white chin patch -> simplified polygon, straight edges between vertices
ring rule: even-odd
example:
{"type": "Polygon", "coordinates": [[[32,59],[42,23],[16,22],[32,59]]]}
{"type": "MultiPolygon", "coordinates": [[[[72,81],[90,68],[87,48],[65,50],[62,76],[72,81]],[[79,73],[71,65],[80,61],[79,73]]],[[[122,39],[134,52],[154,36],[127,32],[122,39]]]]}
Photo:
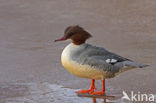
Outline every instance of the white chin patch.
{"type": "Polygon", "coordinates": [[[67,39],[66,41],[71,41],[69,42],[73,41],[71,39],[67,39]]]}

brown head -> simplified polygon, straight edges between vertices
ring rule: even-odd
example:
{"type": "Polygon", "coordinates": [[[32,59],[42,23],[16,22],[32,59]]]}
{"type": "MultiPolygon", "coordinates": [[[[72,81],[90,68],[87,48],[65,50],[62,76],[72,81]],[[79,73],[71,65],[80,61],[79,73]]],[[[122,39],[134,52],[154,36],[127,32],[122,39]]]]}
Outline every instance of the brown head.
{"type": "Polygon", "coordinates": [[[58,41],[62,41],[70,39],[73,41],[71,42],[77,45],[80,45],[84,43],[85,43],[85,41],[91,37],[92,37],[92,35],[86,31],[81,27],[77,25],[75,26],[70,26],[66,28],[64,32],[64,36],[62,38],[55,40],[55,42],[58,41]]]}

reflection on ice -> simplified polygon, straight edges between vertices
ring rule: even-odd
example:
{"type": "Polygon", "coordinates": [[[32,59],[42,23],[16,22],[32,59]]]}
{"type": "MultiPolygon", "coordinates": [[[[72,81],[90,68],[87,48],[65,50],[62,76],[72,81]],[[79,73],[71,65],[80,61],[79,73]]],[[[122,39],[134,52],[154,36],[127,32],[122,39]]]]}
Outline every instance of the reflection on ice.
{"type": "Polygon", "coordinates": [[[64,87],[60,85],[55,84],[51,84],[46,82],[44,83],[16,83],[12,84],[9,86],[4,87],[4,86],[0,88],[1,89],[2,89],[1,93],[2,95],[2,91],[6,93],[3,93],[3,98],[6,94],[6,97],[4,98],[3,99],[1,95],[1,99],[0,102],[9,103],[93,103],[102,103],[106,101],[105,99],[98,99],[100,98],[95,99],[95,97],[93,98],[88,97],[90,98],[84,96],[84,98],[80,97],[79,98],[75,92],[77,90],[64,87]],[[14,96],[9,96],[8,97],[7,92],[11,93],[8,95],[12,95],[14,96]],[[4,89],[5,87],[5,91],[4,89]]]}

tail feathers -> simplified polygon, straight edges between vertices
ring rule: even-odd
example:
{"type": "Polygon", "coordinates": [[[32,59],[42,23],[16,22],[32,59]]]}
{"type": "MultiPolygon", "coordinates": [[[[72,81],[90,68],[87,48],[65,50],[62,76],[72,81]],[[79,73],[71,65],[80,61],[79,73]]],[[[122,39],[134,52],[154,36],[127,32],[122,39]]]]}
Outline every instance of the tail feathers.
{"type": "Polygon", "coordinates": [[[150,65],[138,63],[131,61],[125,61],[125,66],[135,68],[143,68],[148,66],[150,65]]]}
{"type": "Polygon", "coordinates": [[[143,64],[138,67],[143,68],[148,66],[150,65],[144,64],[143,64]]]}
{"type": "Polygon", "coordinates": [[[138,63],[132,61],[126,60],[128,61],[125,61],[121,63],[116,64],[116,66],[120,67],[119,68],[119,71],[114,74],[117,75],[122,72],[136,68],[143,68],[149,66],[149,65],[138,63]]]}

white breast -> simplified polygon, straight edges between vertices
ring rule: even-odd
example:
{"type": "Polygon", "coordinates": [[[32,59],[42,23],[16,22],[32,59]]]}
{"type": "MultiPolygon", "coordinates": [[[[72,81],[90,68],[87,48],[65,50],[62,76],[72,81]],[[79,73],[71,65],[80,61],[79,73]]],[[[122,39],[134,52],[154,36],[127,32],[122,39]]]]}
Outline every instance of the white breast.
{"type": "Polygon", "coordinates": [[[88,65],[84,65],[80,64],[77,62],[72,60],[72,58],[75,58],[71,56],[74,56],[72,55],[71,54],[78,50],[80,50],[81,47],[73,44],[72,43],[70,44],[66,47],[65,48],[62,53],[61,59],[62,63],[62,64],[64,67],[65,68],[72,74],[83,78],[98,79],[104,78],[103,77],[104,73],[105,74],[104,72],[94,68],[88,65]]]}

